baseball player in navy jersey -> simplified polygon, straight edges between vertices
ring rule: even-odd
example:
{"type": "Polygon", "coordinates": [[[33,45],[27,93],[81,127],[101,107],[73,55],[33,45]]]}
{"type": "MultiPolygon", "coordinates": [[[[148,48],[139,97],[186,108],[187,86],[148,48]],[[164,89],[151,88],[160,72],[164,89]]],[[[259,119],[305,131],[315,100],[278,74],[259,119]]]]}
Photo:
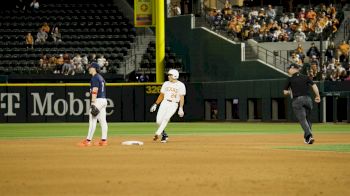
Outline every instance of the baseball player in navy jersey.
{"type": "Polygon", "coordinates": [[[161,89],[160,94],[155,102],[150,109],[150,113],[156,111],[158,105],[160,105],[157,115],[157,120],[158,128],[153,139],[155,142],[162,134],[161,141],[162,143],[166,143],[168,139],[168,136],[164,130],[171,118],[179,107],[178,114],[180,117],[184,117],[184,112],[183,108],[184,104],[184,97],[186,94],[186,90],[185,86],[182,82],[178,81],[179,76],[179,72],[175,69],[171,69],[168,73],[168,80],[162,85],[161,89]]]}
{"type": "Polygon", "coordinates": [[[107,137],[108,127],[106,119],[106,111],[107,103],[105,87],[105,81],[103,77],[99,74],[100,66],[96,63],[92,63],[89,68],[89,72],[92,76],[90,83],[91,103],[91,107],[89,117],[89,125],[88,134],[85,140],[80,143],[80,146],[90,146],[92,145],[91,141],[93,137],[96,127],[98,120],[101,126],[102,132],[102,136],[100,141],[94,144],[100,146],[107,146],[107,137]]]}

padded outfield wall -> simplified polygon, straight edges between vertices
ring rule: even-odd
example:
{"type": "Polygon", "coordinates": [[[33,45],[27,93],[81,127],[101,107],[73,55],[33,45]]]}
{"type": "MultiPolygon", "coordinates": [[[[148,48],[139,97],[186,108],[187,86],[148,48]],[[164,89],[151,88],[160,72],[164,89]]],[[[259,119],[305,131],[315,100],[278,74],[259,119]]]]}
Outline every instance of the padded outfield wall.
{"type": "MultiPolygon", "coordinates": [[[[90,103],[89,84],[0,84],[0,123],[15,122],[87,122],[90,103]]],[[[201,121],[206,120],[205,113],[207,100],[217,100],[218,120],[227,120],[227,106],[228,100],[238,99],[239,115],[238,121],[245,121],[249,120],[249,99],[259,99],[261,102],[261,121],[269,121],[273,120],[273,100],[281,98],[284,103],[282,110],[286,115],[284,121],[294,121],[295,119],[291,109],[290,99],[283,97],[281,90],[286,80],[272,79],[270,80],[263,80],[247,81],[186,83],[187,93],[185,100],[185,118],[181,119],[175,114],[171,121],[201,121]]],[[[109,122],[132,122],[155,121],[156,113],[150,113],[149,109],[156,99],[160,90],[160,84],[148,83],[139,83],[137,84],[107,84],[107,94],[108,100],[107,113],[109,122]]],[[[327,97],[327,113],[339,115],[350,122],[350,96],[349,91],[350,83],[333,83],[328,82],[319,84],[322,94],[327,97]],[[342,105],[337,105],[342,98],[346,103],[342,105]]],[[[313,104],[315,107],[312,118],[314,122],[319,122],[322,120],[323,110],[320,105],[313,104]]]]}
{"type": "MultiPolygon", "coordinates": [[[[90,101],[89,84],[0,84],[0,122],[81,122],[88,121],[88,116],[90,101]]],[[[270,81],[257,81],[245,82],[247,81],[224,83],[186,83],[187,91],[185,109],[185,118],[181,119],[175,114],[172,121],[198,121],[205,120],[205,100],[210,99],[215,99],[219,102],[218,109],[218,120],[225,120],[225,108],[224,101],[228,98],[236,98],[240,99],[240,112],[241,120],[247,120],[247,106],[246,99],[254,97],[262,98],[264,105],[264,117],[262,120],[271,120],[270,97],[281,97],[280,87],[284,81],[272,80],[270,81]],[[249,88],[241,89],[242,85],[249,88]]],[[[107,84],[106,90],[108,99],[107,114],[107,120],[111,122],[132,122],[155,121],[156,113],[150,113],[149,109],[156,99],[159,93],[161,85],[152,83],[146,84],[140,83],[138,84],[107,84]]]]}
{"type": "MultiPolygon", "coordinates": [[[[0,122],[81,122],[88,121],[88,117],[90,105],[90,101],[89,84],[0,84],[0,122]]],[[[160,85],[149,85],[145,84],[139,85],[135,84],[131,85],[126,84],[120,85],[121,84],[109,85],[106,88],[108,100],[107,113],[107,121],[116,122],[125,121],[129,122],[134,121],[150,121],[155,118],[155,114],[147,112],[149,107],[155,100],[160,88],[160,85]]]]}

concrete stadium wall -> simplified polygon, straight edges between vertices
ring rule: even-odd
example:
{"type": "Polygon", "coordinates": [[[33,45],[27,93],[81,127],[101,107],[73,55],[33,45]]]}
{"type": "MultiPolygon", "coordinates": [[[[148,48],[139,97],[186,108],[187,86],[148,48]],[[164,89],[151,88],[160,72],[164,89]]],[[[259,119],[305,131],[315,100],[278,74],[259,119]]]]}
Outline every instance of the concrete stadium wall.
{"type": "MultiPolygon", "coordinates": [[[[258,43],[259,46],[263,48],[267,49],[273,52],[273,51],[277,51],[280,56],[286,59],[289,59],[290,57],[290,52],[295,50],[298,46],[299,43],[297,42],[265,42],[263,43],[258,43]]],[[[312,43],[315,43],[315,45],[320,51],[320,41],[308,41],[306,42],[302,42],[300,43],[304,49],[305,56],[312,43]]],[[[323,45],[322,47],[324,52],[327,48],[329,43],[328,41],[323,41],[323,45]]],[[[309,60],[307,59],[306,59],[307,61],[309,60]]]]}

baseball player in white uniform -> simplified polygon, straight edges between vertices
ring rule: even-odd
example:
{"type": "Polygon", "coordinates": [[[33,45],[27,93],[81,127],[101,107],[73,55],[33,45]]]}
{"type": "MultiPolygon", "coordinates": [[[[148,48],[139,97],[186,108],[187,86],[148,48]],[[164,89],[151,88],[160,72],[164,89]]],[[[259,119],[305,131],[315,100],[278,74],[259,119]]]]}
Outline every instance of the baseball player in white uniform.
{"type": "Polygon", "coordinates": [[[184,112],[183,108],[184,104],[184,97],[186,94],[186,90],[185,86],[182,82],[178,81],[179,76],[179,72],[175,69],[171,69],[168,73],[168,81],[164,82],[161,88],[160,94],[155,102],[150,109],[150,112],[155,112],[160,103],[159,111],[158,109],[157,117],[156,121],[159,127],[158,128],[153,139],[155,142],[162,134],[161,142],[166,143],[168,139],[168,135],[166,134],[165,129],[170,119],[174,114],[179,106],[178,114],[180,117],[184,117],[184,112]]]}

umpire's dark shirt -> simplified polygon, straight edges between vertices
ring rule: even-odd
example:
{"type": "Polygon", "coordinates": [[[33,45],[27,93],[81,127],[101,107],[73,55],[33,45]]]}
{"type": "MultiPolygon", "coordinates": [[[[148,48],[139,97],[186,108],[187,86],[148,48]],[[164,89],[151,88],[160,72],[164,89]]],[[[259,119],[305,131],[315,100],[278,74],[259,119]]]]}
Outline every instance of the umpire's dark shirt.
{"type": "Polygon", "coordinates": [[[292,90],[293,98],[295,98],[301,96],[308,96],[309,94],[309,89],[314,83],[310,78],[306,76],[299,73],[295,73],[290,77],[288,78],[287,83],[285,87],[285,90],[288,90],[290,87],[292,90]]]}

